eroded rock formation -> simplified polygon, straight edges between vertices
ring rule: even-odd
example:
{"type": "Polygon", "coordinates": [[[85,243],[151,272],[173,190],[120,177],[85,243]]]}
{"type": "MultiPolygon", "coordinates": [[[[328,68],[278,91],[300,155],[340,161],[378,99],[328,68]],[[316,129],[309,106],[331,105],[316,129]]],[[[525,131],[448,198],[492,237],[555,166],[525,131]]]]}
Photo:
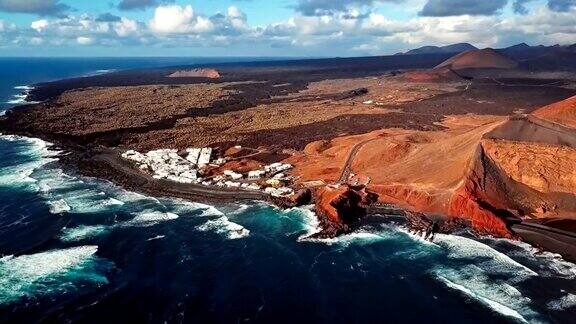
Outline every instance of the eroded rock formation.
{"type": "Polygon", "coordinates": [[[368,190],[363,186],[340,185],[338,186],[326,186],[316,191],[316,213],[319,219],[322,230],[318,233],[314,234],[313,237],[320,238],[329,238],[350,232],[355,224],[366,215],[366,208],[378,200],[378,195],[368,190]]]}

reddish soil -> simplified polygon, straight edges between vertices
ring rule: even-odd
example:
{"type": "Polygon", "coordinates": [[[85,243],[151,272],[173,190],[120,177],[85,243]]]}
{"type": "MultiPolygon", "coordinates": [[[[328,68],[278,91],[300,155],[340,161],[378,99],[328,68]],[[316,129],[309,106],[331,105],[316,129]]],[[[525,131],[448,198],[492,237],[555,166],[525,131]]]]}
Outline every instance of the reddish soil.
{"type": "Polygon", "coordinates": [[[449,68],[453,70],[476,69],[513,69],[519,66],[517,62],[492,49],[488,48],[487,49],[477,50],[473,50],[458,54],[437,66],[434,68],[437,69],[449,68]]]}
{"type": "Polygon", "coordinates": [[[173,78],[192,78],[197,77],[202,78],[217,79],[221,76],[219,72],[215,69],[192,69],[190,70],[182,70],[176,71],[169,75],[168,77],[173,78]]]}
{"type": "Polygon", "coordinates": [[[437,68],[439,69],[427,70],[419,70],[406,72],[401,75],[405,80],[412,82],[441,82],[462,81],[462,79],[459,75],[449,68],[437,68]]]}
{"type": "Polygon", "coordinates": [[[572,128],[576,128],[576,96],[565,100],[542,108],[534,112],[533,115],[545,120],[560,124],[572,128]]]}

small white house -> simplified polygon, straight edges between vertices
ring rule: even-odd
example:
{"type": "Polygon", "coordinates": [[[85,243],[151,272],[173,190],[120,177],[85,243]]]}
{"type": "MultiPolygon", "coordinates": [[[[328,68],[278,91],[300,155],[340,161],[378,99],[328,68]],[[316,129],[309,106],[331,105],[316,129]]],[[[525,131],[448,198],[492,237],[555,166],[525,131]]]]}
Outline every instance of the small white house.
{"type": "Polygon", "coordinates": [[[251,180],[256,180],[260,179],[264,176],[266,172],[263,170],[257,170],[253,171],[249,171],[248,174],[248,179],[251,180]]]}
{"type": "Polygon", "coordinates": [[[226,187],[233,188],[238,188],[242,185],[241,184],[237,182],[236,182],[229,181],[225,182],[226,187]]]}
{"type": "Polygon", "coordinates": [[[273,173],[280,172],[288,170],[292,168],[292,165],[288,164],[285,164],[277,162],[266,166],[264,167],[265,171],[269,173],[273,173]]]}
{"type": "Polygon", "coordinates": [[[202,148],[200,152],[200,155],[198,161],[198,165],[199,167],[203,167],[209,164],[211,159],[212,152],[212,148],[208,147],[206,148],[202,148]]]}
{"type": "Polygon", "coordinates": [[[194,165],[198,164],[198,162],[200,155],[201,149],[199,148],[190,148],[186,150],[188,154],[186,158],[192,165],[194,165]]]}

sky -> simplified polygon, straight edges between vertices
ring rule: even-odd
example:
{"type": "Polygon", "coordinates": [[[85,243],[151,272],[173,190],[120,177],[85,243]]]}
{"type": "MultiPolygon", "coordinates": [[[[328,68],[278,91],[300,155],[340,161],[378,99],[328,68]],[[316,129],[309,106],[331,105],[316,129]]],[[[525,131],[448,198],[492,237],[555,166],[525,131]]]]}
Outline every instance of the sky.
{"type": "Polygon", "coordinates": [[[500,48],[524,42],[533,45],[576,44],[576,0],[101,0],[0,0],[0,56],[203,56],[323,57],[346,56],[387,55],[426,45],[446,45],[466,41],[478,47],[500,48]]]}

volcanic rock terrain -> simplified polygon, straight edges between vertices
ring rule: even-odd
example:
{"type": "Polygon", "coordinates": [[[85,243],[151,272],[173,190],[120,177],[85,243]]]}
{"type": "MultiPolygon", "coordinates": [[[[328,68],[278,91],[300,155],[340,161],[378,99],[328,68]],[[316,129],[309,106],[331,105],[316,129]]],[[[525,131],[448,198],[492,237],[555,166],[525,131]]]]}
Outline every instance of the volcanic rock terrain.
{"type": "MultiPolygon", "coordinates": [[[[239,168],[283,160],[294,165],[295,189],[310,188],[315,191],[318,214],[325,230],[318,235],[329,236],[344,233],[365,214],[367,206],[374,203],[395,205],[409,210],[469,221],[477,231],[505,237],[518,237],[511,226],[522,221],[554,221],[565,229],[571,229],[576,218],[576,117],[575,100],[576,76],[564,71],[540,73],[524,70],[525,66],[491,49],[464,52],[453,57],[445,54],[401,55],[389,57],[288,62],[258,65],[181,68],[123,72],[38,85],[31,96],[44,102],[13,110],[0,119],[0,129],[6,132],[35,136],[54,141],[73,153],[63,159],[81,167],[82,172],[104,177],[131,188],[138,188],[139,183],[121,171],[111,172],[108,166],[94,166],[103,161],[110,161],[115,150],[134,149],[142,151],[161,148],[214,147],[235,157],[234,148],[240,146],[250,154],[250,159],[233,161],[224,167],[239,168]],[[494,70],[510,72],[514,77],[503,77],[494,70]]],[[[169,194],[174,191],[161,190],[162,184],[154,184],[154,193],[169,194]]]]}

